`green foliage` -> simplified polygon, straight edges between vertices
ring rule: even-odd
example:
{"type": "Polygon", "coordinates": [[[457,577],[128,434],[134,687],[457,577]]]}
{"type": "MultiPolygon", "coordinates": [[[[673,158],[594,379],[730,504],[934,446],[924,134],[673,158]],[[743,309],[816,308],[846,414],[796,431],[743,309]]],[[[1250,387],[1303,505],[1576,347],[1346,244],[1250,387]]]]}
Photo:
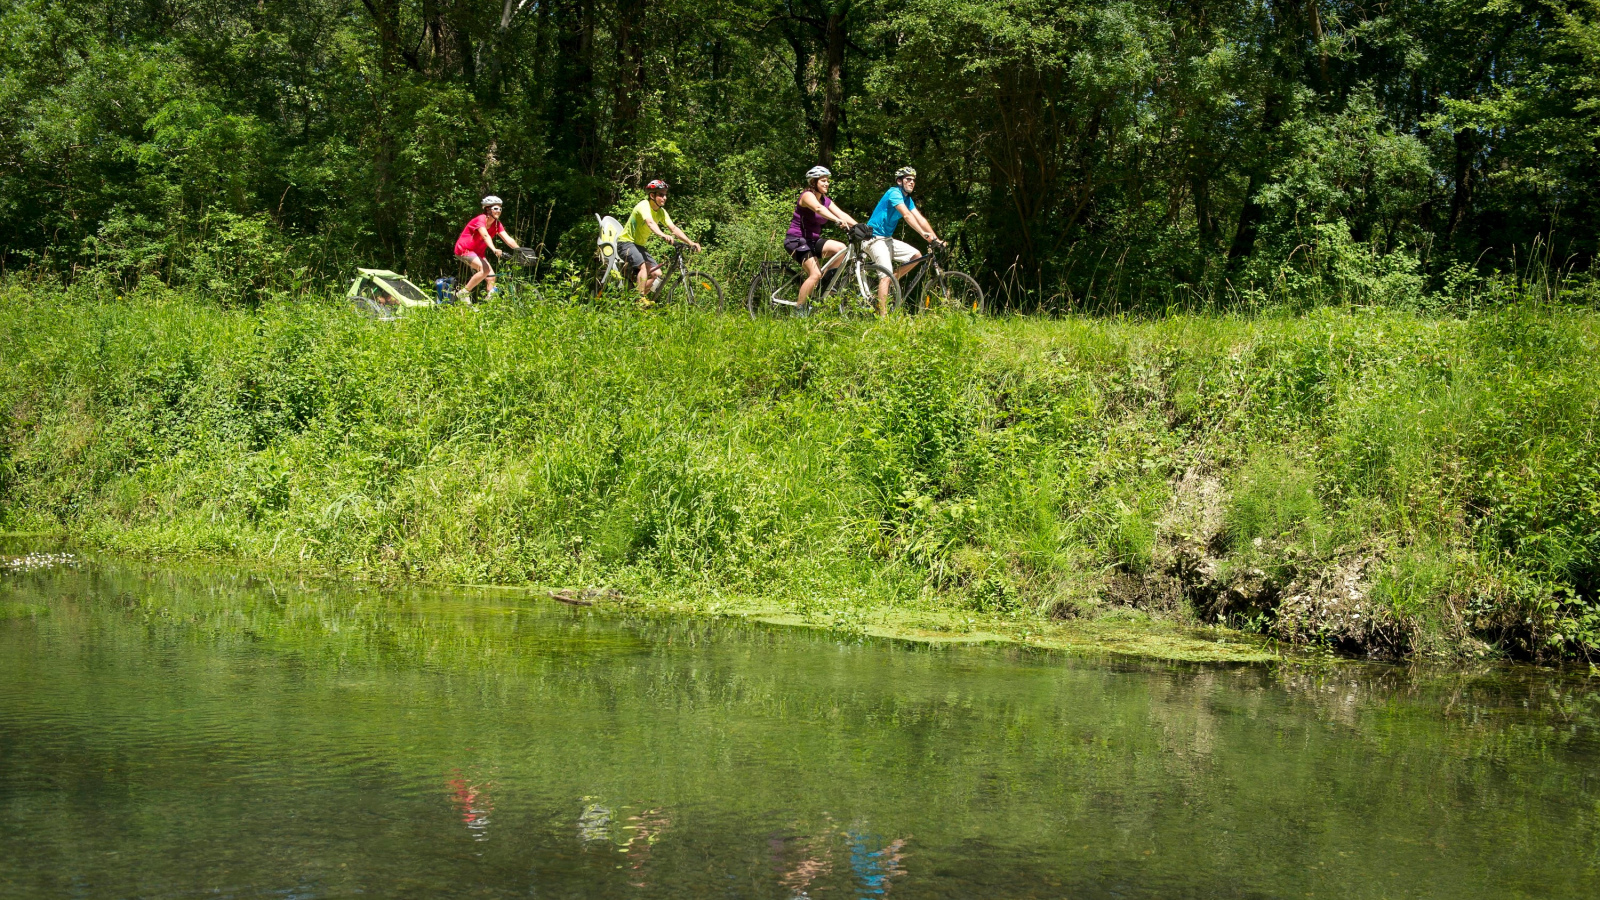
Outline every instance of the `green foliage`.
{"type": "Polygon", "coordinates": [[[333,301],[269,299],[259,310],[230,310],[143,282],[127,299],[13,279],[0,287],[0,334],[13,364],[0,372],[0,528],[60,530],[86,542],[137,551],[221,553],[384,578],[538,584],[615,583],[640,593],[783,597],[799,616],[860,629],[869,611],[913,603],[1000,615],[1104,615],[1167,589],[1186,593],[1194,607],[1164,601],[1169,615],[1227,616],[1212,587],[1193,581],[1196,554],[1222,578],[1260,572],[1268,581],[1237,612],[1271,617],[1270,590],[1354,572],[1364,597],[1431,637],[1412,647],[1464,646],[1474,640],[1525,656],[1594,652],[1600,563],[1600,407],[1590,374],[1600,335],[1594,313],[1527,304],[1451,319],[1361,308],[1295,317],[1172,316],[1152,322],[938,318],[850,324],[825,319],[765,322],[691,311],[650,315],[577,307],[446,309],[374,325],[333,301]]]}
{"type": "Polygon", "coordinates": [[[509,229],[522,243],[551,245],[570,269],[591,252],[594,213],[624,208],[651,176],[673,182],[676,217],[711,248],[703,264],[738,286],[759,260],[774,257],[803,171],[820,160],[834,168],[840,206],[865,219],[900,164],[918,166],[920,206],[1002,304],[1024,309],[1107,310],[1231,305],[1418,304],[1424,281],[1453,309],[1478,285],[1538,254],[1558,277],[1589,268],[1600,240],[1600,88],[1595,0],[1307,4],[1284,10],[1260,0],[1207,0],[1176,6],[1143,0],[739,0],[718,5],[604,0],[498,7],[391,0],[276,0],[227,6],[189,0],[61,5],[23,0],[0,12],[0,269],[34,268],[126,292],[148,277],[236,305],[344,277],[353,264],[381,265],[425,279],[457,271],[451,244],[485,192],[506,197],[509,229]]]}
{"type": "Polygon", "coordinates": [[[1312,537],[1323,523],[1324,511],[1314,474],[1287,457],[1269,449],[1252,456],[1236,475],[1226,515],[1226,538],[1235,549],[1255,547],[1266,541],[1281,541],[1303,536],[1312,537]]]}

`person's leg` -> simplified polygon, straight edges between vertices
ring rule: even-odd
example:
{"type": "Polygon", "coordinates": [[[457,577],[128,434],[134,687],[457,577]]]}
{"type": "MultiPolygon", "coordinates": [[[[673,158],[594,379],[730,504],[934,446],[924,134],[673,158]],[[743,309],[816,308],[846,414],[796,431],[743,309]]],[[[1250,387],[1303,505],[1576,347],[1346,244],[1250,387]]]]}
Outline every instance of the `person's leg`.
{"type": "MultiPolygon", "coordinates": [[[[889,238],[876,238],[865,245],[870,259],[884,272],[890,272],[893,268],[893,254],[889,238]]],[[[887,301],[889,290],[889,279],[881,276],[878,287],[878,312],[880,316],[887,316],[887,301]]]]}
{"type": "Polygon", "coordinates": [[[822,273],[817,261],[812,255],[806,255],[802,260],[802,266],[807,276],[799,288],[798,305],[804,307],[808,305],[808,298],[821,279],[822,273]]]}
{"type": "Polygon", "coordinates": [[[469,295],[479,282],[485,278],[486,263],[475,253],[464,253],[457,257],[472,268],[473,273],[466,284],[460,290],[461,295],[469,295]]]}
{"type": "Polygon", "coordinates": [[[821,259],[829,261],[828,269],[835,269],[842,265],[845,259],[842,253],[847,247],[843,242],[829,239],[823,242],[821,259]]]}
{"type": "Polygon", "coordinates": [[[648,294],[654,292],[660,285],[660,276],[663,266],[648,253],[640,249],[644,264],[642,269],[648,271],[647,288],[640,293],[648,294]]]}
{"type": "Polygon", "coordinates": [[[649,271],[649,257],[635,244],[631,242],[621,242],[618,246],[619,255],[624,266],[624,273],[630,268],[633,272],[633,280],[637,291],[642,295],[646,295],[648,291],[649,271]]]}
{"type": "Polygon", "coordinates": [[[913,267],[916,261],[920,259],[920,255],[913,246],[897,240],[892,240],[894,261],[900,266],[895,272],[897,279],[905,276],[913,267]]]}
{"type": "Polygon", "coordinates": [[[484,282],[487,287],[485,296],[486,298],[495,291],[496,279],[496,275],[489,262],[485,258],[484,265],[484,282]]]}

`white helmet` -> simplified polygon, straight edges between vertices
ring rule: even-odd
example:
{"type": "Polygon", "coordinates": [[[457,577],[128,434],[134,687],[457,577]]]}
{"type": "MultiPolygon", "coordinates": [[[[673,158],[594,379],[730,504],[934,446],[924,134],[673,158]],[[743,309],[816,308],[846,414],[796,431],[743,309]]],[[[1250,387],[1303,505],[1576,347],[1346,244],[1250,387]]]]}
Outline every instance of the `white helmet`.
{"type": "Polygon", "coordinates": [[[481,206],[486,207],[498,205],[503,205],[502,199],[495,195],[489,195],[484,197],[481,203],[481,206]]]}
{"type": "Polygon", "coordinates": [[[817,179],[825,177],[831,177],[831,171],[824,166],[818,165],[808,170],[805,176],[808,182],[817,179]]]}

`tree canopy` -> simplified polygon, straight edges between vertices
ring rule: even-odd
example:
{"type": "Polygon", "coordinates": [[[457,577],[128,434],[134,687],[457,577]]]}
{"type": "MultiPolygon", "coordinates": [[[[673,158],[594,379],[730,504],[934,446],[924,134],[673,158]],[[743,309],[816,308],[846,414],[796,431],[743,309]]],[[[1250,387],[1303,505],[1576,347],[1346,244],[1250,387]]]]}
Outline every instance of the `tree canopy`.
{"type": "Polygon", "coordinates": [[[613,209],[652,176],[673,182],[681,218],[714,242],[756,242],[777,229],[805,169],[819,161],[835,169],[840,203],[865,214],[901,164],[920,169],[919,203],[986,278],[1015,282],[1045,304],[1094,297],[1147,297],[1306,278],[1383,292],[1508,263],[1534,248],[1559,264],[1587,268],[1600,240],[1600,0],[655,0],[7,0],[0,10],[0,239],[6,268],[99,266],[205,283],[222,264],[333,272],[357,261],[428,271],[448,266],[452,240],[485,192],[505,196],[513,225],[572,256],[587,249],[594,213],[613,209]]]}

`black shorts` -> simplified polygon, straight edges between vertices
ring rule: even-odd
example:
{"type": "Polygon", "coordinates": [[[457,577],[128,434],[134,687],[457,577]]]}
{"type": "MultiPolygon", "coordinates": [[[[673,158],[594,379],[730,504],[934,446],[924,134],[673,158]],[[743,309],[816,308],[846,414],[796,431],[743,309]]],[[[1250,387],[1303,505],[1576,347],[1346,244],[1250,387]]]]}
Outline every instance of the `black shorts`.
{"type": "Polygon", "coordinates": [[[619,242],[618,247],[619,256],[629,272],[635,274],[643,267],[648,266],[653,268],[658,265],[657,261],[649,254],[636,244],[631,242],[619,242]]]}
{"type": "Polygon", "coordinates": [[[798,263],[802,264],[808,258],[823,259],[825,240],[820,238],[814,243],[808,241],[802,236],[787,235],[784,244],[784,250],[798,263]]]}

